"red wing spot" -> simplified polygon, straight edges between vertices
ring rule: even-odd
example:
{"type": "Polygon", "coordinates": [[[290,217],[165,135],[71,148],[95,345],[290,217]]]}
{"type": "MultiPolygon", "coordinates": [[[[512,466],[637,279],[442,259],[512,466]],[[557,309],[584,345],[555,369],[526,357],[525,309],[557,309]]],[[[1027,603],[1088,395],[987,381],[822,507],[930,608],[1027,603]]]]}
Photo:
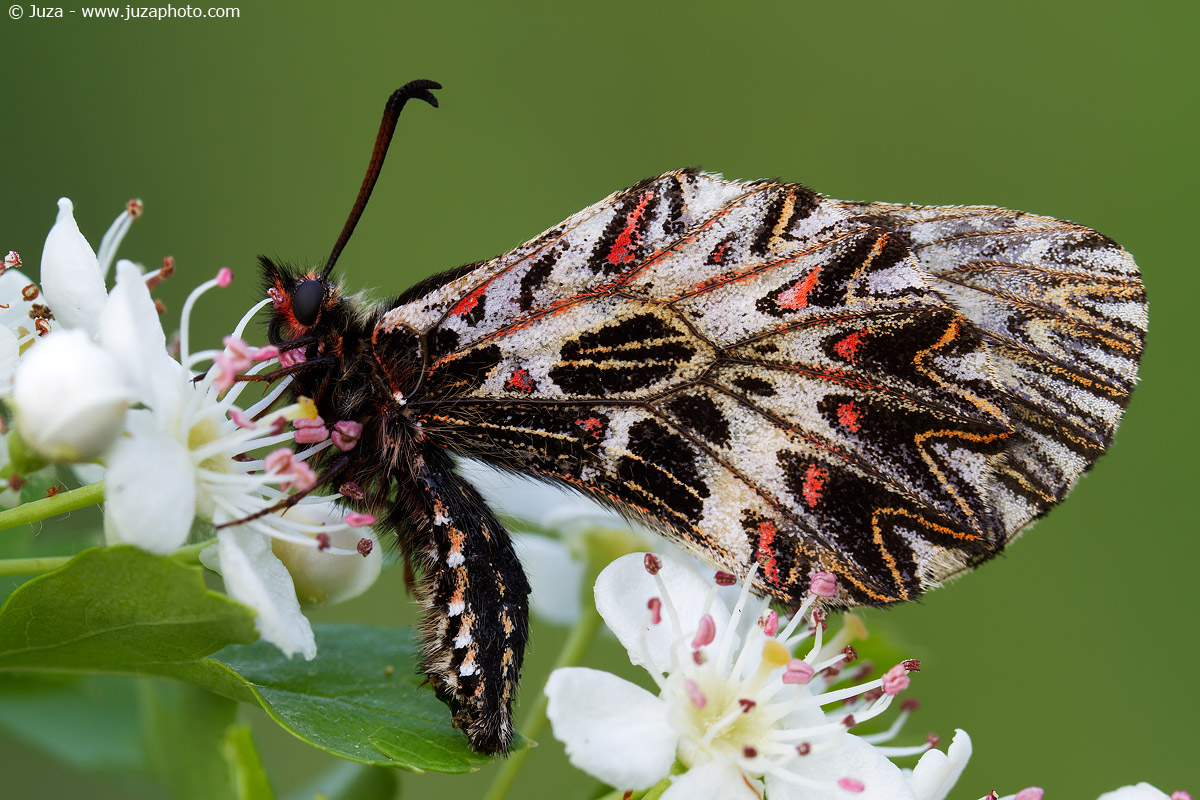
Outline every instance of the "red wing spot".
{"type": "Polygon", "coordinates": [[[801,309],[807,307],[808,296],[815,287],[821,272],[821,267],[817,266],[802,280],[793,285],[779,295],[776,302],[780,308],[789,309],[801,309]]]}
{"type": "Polygon", "coordinates": [[[851,362],[857,361],[858,355],[858,349],[862,343],[862,339],[863,335],[862,331],[857,331],[839,340],[834,346],[834,351],[841,357],[851,362]]]}
{"type": "Polygon", "coordinates": [[[634,260],[633,250],[637,244],[637,227],[642,218],[649,203],[654,197],[654,191],[646,190],[642,195],[634,209],[627,215],[624,227],[616,239],[612,248],[607,256],[607,260],[614,265],[628,264],[634,260]]]}
{"type": "Polygon", "coordinates": [[[603,423],[598,419],[594,417],[576,419],[575,422],[580,428],[594,437],[598,438],[603,430],[603,423]]]}
{"type": "Polygon", "coordinates": [[[532,393],[535,387],[534,382],[528,371],[523,368],[515,368],[504,385],[505,391],[518,392],[526,394],[532,393]]]}
{"type": "Polygon", "coordinates": [[[851,432],[856,433],[860,432],[860,418],[861,414],[860,410],[852,400],[838,405],[837,411],[838,423],[851,432]]]}
{"type": "Polygon", "coordinates": [[[820,502],[825,485],[828,478],[828,471],[815,465],[808,465],[803,484],[803,496],[805,501],[810,508],[814,507],[820,502]]]}
{"type": "Polygon", "coordinates": [[[473,291],[461,300],[451,309],[450,314],[454,316],[460,316],[470,312],[477,306],[480,298],[483,296],[488,284],[486,283],[473,291]]]}
{"type": "Polygon", "coordinates": [[[714,264],[721,264],[724,258],[730,243],[728,239],[727,239],[720,242],[709,255],[709,263],[714,264]]]}
{"type": "Polygon", "coordinates": [[[779,584],[779,571],[775,552],[772,546],[776,533],[773,521],[768,520],[758,524],[759,541],[757,555],[757,560],[762,567],[765,575],[770,582],[779,584]]]}

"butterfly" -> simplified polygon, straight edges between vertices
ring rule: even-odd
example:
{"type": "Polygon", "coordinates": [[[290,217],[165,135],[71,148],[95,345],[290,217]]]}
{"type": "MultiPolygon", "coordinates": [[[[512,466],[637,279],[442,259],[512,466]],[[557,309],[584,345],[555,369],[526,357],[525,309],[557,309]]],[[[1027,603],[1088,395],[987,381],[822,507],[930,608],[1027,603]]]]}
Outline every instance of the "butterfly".
{"type": "Polygon", "coordinates": [[[349,295],[330,274],[370,197],[401,109],[413,97],[436,107],[435,81],[413,81],[391,95],[359,197],[324,269],[300,269],[262,259],[267,291],[275,303],[268,336],[287,356],[291,393],[312,398],[322,418],[363,425],[357,448],[328,454],[319,480],[395,529],[403,554],[421,570],[416,594],[424,607],[422,669],[475,750],[502,754],[512,739],[511,712],[528,632],[528,585],[506,529],[456,467],[457,456],[574,489],[652,528],[727,573],[753,574],[753,590],[786,606],[800,602],[816,570],[839,576],[838,606],[903,602],[994,556],[1064,495],[1110,444],[1134,384],[1146,327],[1146,299],[1134,260],[1112,240],[1074,223],[998,208],[841,202],[782,181],[737,182],[685,168],[622,189],[505,255],[438,274],[377,305],[349,295]]]}

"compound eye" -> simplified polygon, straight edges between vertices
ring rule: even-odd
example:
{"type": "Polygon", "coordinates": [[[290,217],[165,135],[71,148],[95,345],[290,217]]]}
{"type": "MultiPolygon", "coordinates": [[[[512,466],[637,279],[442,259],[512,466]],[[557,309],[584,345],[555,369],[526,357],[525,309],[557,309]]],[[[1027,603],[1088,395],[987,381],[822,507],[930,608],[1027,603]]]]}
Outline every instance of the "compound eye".
{"type": "Polygon", "coordinates": [[[324,285],[320,280],[308,279],[298,284],[292,294],[292,310],[296,321],[305,326],[311,326],[316,322],[324,296],[324,285]]]}

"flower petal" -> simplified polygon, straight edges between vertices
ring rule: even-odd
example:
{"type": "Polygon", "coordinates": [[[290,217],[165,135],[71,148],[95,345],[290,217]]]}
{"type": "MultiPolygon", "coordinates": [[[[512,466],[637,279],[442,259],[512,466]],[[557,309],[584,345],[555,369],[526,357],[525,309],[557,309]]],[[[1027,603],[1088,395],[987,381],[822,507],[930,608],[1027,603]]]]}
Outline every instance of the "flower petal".
{"type": "Polygon", "coordinates": [[[946,754],[934,749],[925,753],[913,769],[910,780],[913,792],[918,800],[944,800],[961,775],[972,753],[972,744],[970,738],[965,731],[957,729],[946,754]]]}
{"type": "Polygon", "coordinates": [[[19,344],[16,336],[8,327],[0,326],[0,396],[9,396],[12,392],[12,380],[19,361],[19,344]]]}
{"type": "Polygon", "coordinates": [[[109,455],[105,495],[105,529],[109,541],[130,543],[152,552],[163,554],[172,552],[184,543],[191,528],[195,507],[194,469],[188,451],[171,437],[156,429],[147,411],[132,411],[126,421],[132,435],[119,439],[109,455]]]}
{"type": "Polygon", "coordinates": [[[811,752],[792,760],[785,774],[769,773],[766,778],[767,796],[774,800],[846,800],[849,796],[857,800],[916,800],[908,781],[902,771],[877,749],[858,737],[848,733],[841,733],[831,737],[822,738],[811,743],[811,752]],[[862,783],[863,791],[852,794],[839,786],[838,781],[848,778],[862,783]],[[794,775],[799,781],[788,781],[786,773],[794,775]]]}
{"type": "Polygon", "coordinates": [[[263,639],[275,645],[289,658],[298,652],[308,661],[316,656],[316,645],[311,625],[301,611],[291,577],[282,562],[272,553],[270,537],[238,526],[218,533],[220,565],[227,593],[235,599],[253,608],[257,612],[256,626],[263,639]]]}
{"type": "MultiPolygon", "coordinates": [[[[629,653],[630,661],[652,672],[665,673],[681,658],[689,658],[685,650],[696,630],[713,587],[683,562],[666,556],[658,556],[661,568],[657,576],[665,584],[670,601],[669,606],[658,581],[645,570],[645,553],[632,553],[617,559],[602,571],[595,584],[596,607],[606,623],[629,653]],[[647,603],[655,597],[663,600],[662,623],[651,625],[647,603]]],[[[720,599],[715,598],[709,611],[716,625],[718,641],[729,622],[729,613],[720,599]]]]}
{"type": "Polygon", "coordinates": [[[614,787],[641,790],[653,785],[667,775],[674,761],[678,736],[668,721],[668,708],[661,700],[638,686],[605,672],[584,668],[564,668],[553,671],[544,690],[548,699],[547,716],[551,723],[555,737],[564,743],[568,757],[573,765],[614,787]]]}
{"type": "Polygon", "coordinates": [[[82,329],[95,336],[101,311],[108,297],[96,255],[80,231],[73,217],[73,206],[68,198],[59,198],[57,219],[46,240],[42,254],[41,271],[42,291],[58,322],[65,327],[82,329]]]}
{"type": "Polygon", "coordinates": [[[122,261],[117,266],[117,283],[99,315],[96,335],[98,342],[118,360],[131,384],[136,388],[140,399],[158,411],[166,396],[178,396],[181,366],[167,355],[165,337],[159,317],[141,271],[132,262],[122,261]],[[164,393],[164,386],[171,386],[169,393],[164,393]]]}
{"type": "Polygon", "coordinates": [[[747,783],[748,779],[733,762],[726,760],[714,760],[700,765],[673,779],[671,785],[661,796],[661,800],[758,800],[761,796],[761,786],[753,786],[747,783]]]}
{"type": "Polygon", "coordinates": [[[568,547],[561,541],[538,535],[517,533],[512,536],[513,544],[532,589],[529,601],[531,611],[540,618],[555,625],[571,626],[579,619],[582,609],[581,594],[585,569],[583,562],[573,558],[568,547]]]}

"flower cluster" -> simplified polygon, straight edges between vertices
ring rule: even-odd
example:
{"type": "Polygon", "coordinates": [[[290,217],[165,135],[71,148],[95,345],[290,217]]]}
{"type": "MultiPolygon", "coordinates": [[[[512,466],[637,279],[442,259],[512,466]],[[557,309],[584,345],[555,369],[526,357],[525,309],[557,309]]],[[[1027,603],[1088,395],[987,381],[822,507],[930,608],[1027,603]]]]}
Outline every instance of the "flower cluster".
{"type": "Polygon", "coordinates": [[[828,638],[820,599],[834,594],[833,575],[817,573],[806,601],[786,622],[762,600],[750,611],[752,571],[731,611],[718,596],[718,586],[735,583],[734,576],[718,572],[715,584],[704,580],[686,564],[669,557],[633,553],[614,562],[600,574],[595,586],[596,608],[637,665],[645,668],[658,689],[656,694],[607,673],[585,668],[558,669],[547,682],[548,717],[574,765],[616,787],[640,791],[667,777],[677,763],[684,768],[662,798],[757,798],[766,795],[775,800],[856,796],[893,800],[941,800],[971,755],[970,739],[960,730],[946,754],[932,749],[934,741],[908,748],[880,746],[898,732],[910,708],[905,706],[894,726],[880,734],[858,736],[850,730],[886,711],[920,665],[906,660],[871,681],[845,668],[856,657],[848,642],[854,636],[852,623],[828,638]],[[912,771],[901,770],[890,758],[925,753],[912,771]],[[800,658],[792,655],[799,646],[806,651],[800,658]]]}
{"type": "MultiPolygon", "coordinates": [[[[357,529],[375,522],[369,515],[345,514],[331,498],[304,496],[284,513],[276,513],[292,491],[312,489],[318,478],[305,460],[331,446],[352,449],[362,429],[344,422],[327,431],[309,403],[273,410],[289,381],[286,377],[245,409],[237,404],[249,383],[237,381],[239,373],[254,374],[279,363],[277,348],[252,348],[239,337],[266,299],[244,315],[222,350],[189,351],[189,323],[196,302],[208,291],[231,284],[232,272],[226,268],[191,292],[181,312],[177,359],[171,353],[150,288],[172,273],[173,263],[146,274],[130,261],[117,261],[115,286],[108,292],[105,280],[119,243],[142,208],[135,200],[118,216],[95,255],[76,225],[70,200],[63,199],[42,255],[42,290],[46,304],[33,331],[4,329],[17,345],[5,350],[6,335],[0,337],[0,379],[9,379],[18,432],[28,447],[47,460],[66,462],[102,461],[105,484],[105,532],[110,543],[130,543],[155,553],[170,553],[186,543],[196,518],[211,523],[217,531],[215,544],[200,555],[205,564],[221,572],[230,595],[256,609],[259,633],[286,653],[314,657],[316,642],[298,601],[333,602],[363,592],[380,572],[381,554],[372,535],[357,529]],[[293,441],[306,447],[297,454],[287,444],[293,441]]],[[[23,296],[38,296],[36,285],[22,286],[23,296]]]]}

